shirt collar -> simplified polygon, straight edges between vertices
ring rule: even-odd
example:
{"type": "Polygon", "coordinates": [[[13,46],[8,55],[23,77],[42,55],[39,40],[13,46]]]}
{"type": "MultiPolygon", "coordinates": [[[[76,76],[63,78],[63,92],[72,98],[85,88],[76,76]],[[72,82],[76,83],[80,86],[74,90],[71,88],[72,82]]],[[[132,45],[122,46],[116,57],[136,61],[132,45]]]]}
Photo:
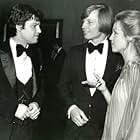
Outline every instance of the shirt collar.
{"type": "MultiPolygon", "coordinates": [[[[104,40],[99,43],[99,44],[104,43],[103,44],[107,41],[107,36],[104,40]]],[[[99,45],[97,44],[95,45],[93,41],[91,40],[89,40],[88,43],[91,43],[96,46],[96,45],[99,45]]]]}

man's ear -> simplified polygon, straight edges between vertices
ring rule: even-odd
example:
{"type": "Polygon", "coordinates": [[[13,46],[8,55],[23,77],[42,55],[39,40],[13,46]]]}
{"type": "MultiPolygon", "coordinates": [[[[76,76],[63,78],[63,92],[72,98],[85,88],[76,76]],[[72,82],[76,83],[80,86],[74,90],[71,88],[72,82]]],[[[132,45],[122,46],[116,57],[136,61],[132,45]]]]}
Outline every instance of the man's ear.
{"type": "Polygon", "coordinates": [[[22,25],[16,25],[16,29],[17,31],[21,31],[22,29],[22,25]]]}

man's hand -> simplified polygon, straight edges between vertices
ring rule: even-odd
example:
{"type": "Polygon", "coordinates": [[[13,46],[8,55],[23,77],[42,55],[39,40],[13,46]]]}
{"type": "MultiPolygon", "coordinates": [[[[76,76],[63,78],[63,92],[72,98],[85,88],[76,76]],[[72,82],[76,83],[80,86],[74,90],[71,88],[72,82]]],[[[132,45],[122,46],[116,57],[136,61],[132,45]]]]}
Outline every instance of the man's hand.
{"type": "Polygon", "coordinates": [[[81,109],[76,106],[76,107],[73,108],[70,113],[70,117],[75,124],[80,127],[81,126],[82,126],[87,123],[88,119],[87,117],[81,109]]]}
{"type": "Polygon", "coordinates": [[[28,116],[27,112],[28,108],[27,106],[23,104],[19,104],[15,114],[15,118],[16,117],[21,120],[22,120],[22,121],[28,117],[27,114],[28,116]]]}
{"type": "Polygon", "coordinates": [[[40,108],[37,102],[32,102],[31,104],[30,102],[27,113],[32,120],[33,120],[37,119],[40,113],[40,108]]]}

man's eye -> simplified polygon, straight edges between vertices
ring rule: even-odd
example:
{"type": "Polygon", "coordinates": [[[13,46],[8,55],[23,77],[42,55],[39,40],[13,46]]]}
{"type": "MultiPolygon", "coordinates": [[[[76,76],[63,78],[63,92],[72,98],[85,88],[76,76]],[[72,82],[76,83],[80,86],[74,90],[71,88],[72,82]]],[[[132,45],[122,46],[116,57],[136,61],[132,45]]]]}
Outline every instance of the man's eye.
{"type": "Polygon", "coordinates": [[[117,34],[117,32],[115,31],[112,32],[115,34],[117,34]]]}
{"type": "Polygon", "coordinates": [[[88,21],[88,24],[93,24],[95,22],[91,21],[88,21]]]}
{"type": "Polygon", "coordinates": [[[36,26],[37,25],[32,25],[32,28],[35,28],[36,26]]]}

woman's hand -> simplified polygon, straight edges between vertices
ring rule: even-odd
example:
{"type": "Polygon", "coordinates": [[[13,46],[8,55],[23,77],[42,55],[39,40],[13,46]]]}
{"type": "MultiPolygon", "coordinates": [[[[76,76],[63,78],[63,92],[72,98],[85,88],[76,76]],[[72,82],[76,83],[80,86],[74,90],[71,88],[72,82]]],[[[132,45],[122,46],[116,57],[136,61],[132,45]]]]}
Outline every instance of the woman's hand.
{"type": "Polygon", "coordinates": [[[106,84],[104,80],[95,73],[94,74],[94,75],[97,81],[96,88],[102,92],[105,92],[103,91],[107,90],[106,84]]]}
{"type": "Polygon", "coordinates": [[[104,80],[96,74],[94,72],[95,80],[92,80],[88,81],[90,80],[84,81],[83,81],[80,83],[85,85],[86,84],[90,86],[91,88],[95,88],[99,90],[99,92],[100,90],[102,94],[106,100],[109,105],[111,99],[111,95],[107,87],[106,88],[106,84],[104,80]]]}
{"type": "Polygon", "coordinates": [[[94,73],[95,79],[91,80],[84,81],[80,82],[85,85],[86,84],[90,86],[92,88],[96,88],[102,92],[106,90],[107,88],[104,80],[98,76],[98,75],[94,73]]]}

